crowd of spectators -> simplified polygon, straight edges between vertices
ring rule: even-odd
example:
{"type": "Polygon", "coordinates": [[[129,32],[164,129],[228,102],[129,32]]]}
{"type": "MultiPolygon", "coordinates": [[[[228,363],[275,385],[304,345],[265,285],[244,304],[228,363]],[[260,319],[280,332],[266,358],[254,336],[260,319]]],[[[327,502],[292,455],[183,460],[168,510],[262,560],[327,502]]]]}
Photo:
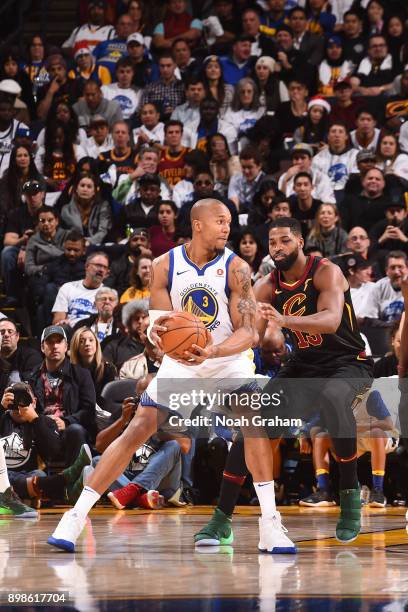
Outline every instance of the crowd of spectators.
{"type": "MultiPolygon", "coordinates": [[[[28,380],[37,402],[27,419],[37,452],[45,462],[72,463],[85,442],[101,451],[122,431],[134,409],[128,401],[116,413],[105,388],[114,381],[150,379],[161,358],[147,340],[149,283],[152,259],[191,238],[190,210],[196,201],[210,196],[224,202],[232,214],[230,245],[251,267],[253,283],[274,268],[268,252],[269,223],[279,217],[294,217],[301,222],[306,254],[328,257],[341,266],[349,282],[353,302],[368,351],[381,359],[377,375],[396,375],[395,335],[404,307],[400,284],[408,271],[408,4],[403,0],[227,0],[146,2],[142,0],[79,0],[78,25],[59,47],[50,47],[40,34],[32,36],[24,53],[13,48],[4,49],[0,63],[0,227],[3,306],[15,314],[0,321],[2,407],[11,406],[10,384],[28,380]],[[32,341],[21,343],[15,320],[19,321],[32,341]],[[106,434],[100,427],[106,412],[112,414],[106,434]]],[[[179,476],[167,498],[173,497],[182,482],[191,490],[195,443],[161,432],[153,452],[165,445],[164,459],[179,476]]],[[[291,348],[284,336],[269,335],[254,359],[258,373],[272,375],[291,348]]],[[[160,490],[160,480],[134,477],[135,465],[121,481],[160,490]]],[[[160,504],[159,498],[142,503],[160,504]]]]}

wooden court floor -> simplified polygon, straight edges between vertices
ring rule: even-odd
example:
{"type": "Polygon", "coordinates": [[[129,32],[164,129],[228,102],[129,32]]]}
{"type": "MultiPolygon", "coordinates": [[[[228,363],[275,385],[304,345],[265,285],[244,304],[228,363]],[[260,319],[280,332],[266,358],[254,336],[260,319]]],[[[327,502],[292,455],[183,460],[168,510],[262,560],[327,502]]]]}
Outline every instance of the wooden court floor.
{"type": "Polygon", "coordinates": [[[408,609],[408,540],[404,509],[363,509],[363,534],[349,546],[340,545],[333,537],[337,509],[281,508],[284,522],[299,549],[297,556],[257,554],[257,508],[240,507],[234,517],[234,545],[199,553],[193,546],[193,534],[207,521],[212,508],[202,506],[188,509],[169,509],[152,512],[141,510],[117,511],[107,507],[98,507],[92,511],[88,524],[78,543],[75,556],[61,552],[46,545],[47,536],[53,531],[63,509],[42,510],[38,521],[1,519],[0,524],[0,546],[1,610],[10,608],[10,594],[64,593],[66,609],[86,611],[109,610],[133,610],[151,612],[195,611],[213,612],[257,610],[264,612],[287,610],[306,611],[335,610],[401,612],[408,609]]]}

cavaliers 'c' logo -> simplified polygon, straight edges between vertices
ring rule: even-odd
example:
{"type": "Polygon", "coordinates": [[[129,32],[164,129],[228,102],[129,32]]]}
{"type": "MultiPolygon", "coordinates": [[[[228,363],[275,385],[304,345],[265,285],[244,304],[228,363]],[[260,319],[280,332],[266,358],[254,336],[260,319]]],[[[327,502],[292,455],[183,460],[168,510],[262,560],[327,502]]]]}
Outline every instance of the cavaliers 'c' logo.
{"type": "Polygon", "coordinates": [[[191,313],[200,318],[206,327],[210,327],[216,318],[218,313],[218,303],[214,295],[206,288],[194,288],[187,292],[182,299],[182,309],[187,312],[191,313]]]}
{"type": "Polygon", "coordinates": [[[283,314],[286,316],[302,316],[306,310],[305,306],[300,307],[302,303],[306,300],[306,296],[303,292],[292,296],[284,303],[283,308],[283,314]],[[298,308],[298,310],[295,309],[298,308]]]}

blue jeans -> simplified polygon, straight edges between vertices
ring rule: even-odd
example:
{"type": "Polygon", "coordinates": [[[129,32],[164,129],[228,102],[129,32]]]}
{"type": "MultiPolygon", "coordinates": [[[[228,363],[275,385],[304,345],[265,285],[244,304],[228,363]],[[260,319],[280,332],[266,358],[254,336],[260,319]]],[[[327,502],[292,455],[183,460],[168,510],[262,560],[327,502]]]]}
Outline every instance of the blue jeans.
{"type": "Polygon", "coordinates": [[[6,296],[18,300],[21,294],[22,280],[23,277],[21,272],[17,267],[17,260],[20,248],[16,246],[5,246],[1,254],[1,266],[5,289],[6,296]]]}
{"type": "MultiPolygon", "coordinates": [[[[157,452],[152,455],[147,465],[143,471],[133,472],[127,469],[107,490],[112,491],[125,486],[130,483],[134,483],[147,490],[158,490],[168,500],[177,490],[180,486],[182,465],[181,458],[181,449],[178,443],[174,439],[163,443],[157,452]]],[[[100,457],[93,458],[93,466],[99,461],[100,457]]]]}

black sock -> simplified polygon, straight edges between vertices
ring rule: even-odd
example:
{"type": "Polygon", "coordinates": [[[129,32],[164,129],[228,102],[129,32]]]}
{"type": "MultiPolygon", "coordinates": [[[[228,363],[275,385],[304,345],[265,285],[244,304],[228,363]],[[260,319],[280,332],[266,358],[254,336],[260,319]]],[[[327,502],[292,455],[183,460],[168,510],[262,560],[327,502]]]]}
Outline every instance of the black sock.
{"type": "Polygon", "coordinates": [[[336,460],[338,464],[340,481],[339,486],[340,490],[351,489],[357,489],[359,485],[357,474],[357,463],[356,440],[355,438],[338,438],[333,440],[333,444],[336,456],[336,460]]]}
{"type": "Polygon", "coordinates": [[[238,438],[232,445],[228,455],[224,471],[223,476],[218,504],[218,508],[228,516],[231,516],[235,507],[243,484],[244,484],[248,471],[245,461],[244,444],[242,438],[238,438]]]}

